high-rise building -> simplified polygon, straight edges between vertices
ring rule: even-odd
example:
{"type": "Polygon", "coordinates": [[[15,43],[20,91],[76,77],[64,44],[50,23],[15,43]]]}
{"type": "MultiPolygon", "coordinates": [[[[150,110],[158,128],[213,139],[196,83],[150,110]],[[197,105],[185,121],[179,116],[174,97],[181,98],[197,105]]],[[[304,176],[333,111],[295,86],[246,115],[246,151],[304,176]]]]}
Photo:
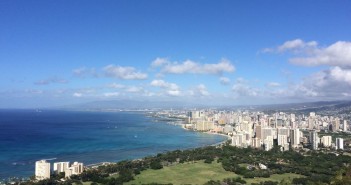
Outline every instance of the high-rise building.
{"type": "Polygon", "coordinates": [[[39,160],[41,161],[36,161],[35,166],[35,176],[37,180],[49,179],[50,177],[50,163],[49,163],[44,160],[39,160]]]}
{"type": "Polygon", "coordinates": [[[340,119],[339,118],[335,118],[333,122],[332,129],[333,132],[335,132],[339,131],[340,125],[340,119]]]}
{"type": "Polygon", "coordinates": [[[235,133],[232,137],[232,146],[242,147],[241,146],[243,145],[244,139],[244,135],[240,133],[240,135],[238,132],[236,135],[235,133]]]}
{"type": "Polygon", "coordinates": [[[324,147],[330,147],[332,143],[332,136],[322,136],[321,140],[321,144],[322,143],[324,147]]]}
{"type": "Polygon", "coordinates": [[[255,128],[255,137],[261,139],[262,135],[262,126],[260,125],[256,125],[255,128]]]}
{"type": "Polygon", "coordinates": [[[269,136],[273,136],[273,129],[271,128],[264,128],[260,129],[262,130],[261,134],[262,132],[262,138],[260,139],[264,140],[269,136]]]}
{"type": "Polygon", "coordinates": [[[287,144],[288,144],[287,139],[287,135],[281,135],[279,133],[277,139],[278,137],[278,145],[283,146],[287,144]]]}
{"type": "Polygon", "coordinates": [[[346,132],[348,127],[347,124],[347,120],[344,120],[343,125],[343,131],[346,132]]]}
{"type": "Polygon", "coordinates": [[[343,150],[344,149],[343,144],[343,138],[336,138],[336,149],[338,150],[339,149],[343,150]]]}
{"type": "Polygon", "coordinates": [[[267,136],[266,139],[265,138],[263,143],[264,145],[264,150],[267,151],[271,150],[273,147],[273,136],[267,136]]]}
{"type": "Polygon", "coordinates": [[[84,169],[83,163],[75,162],[69,167],[69,168],[65,170],[65,177],[67,178],[71,176],[72,175],[78,175],[82,173],[84,169]]]}
{"type": "Polygon", "coordinates": [[[281,127],[283,128],[278,128],[277,130],[277,134],[280,135],[286,135],[288,137],[290,133],[289,132],[289,128],[281,127]]]}
{"type": "Polygon", "coordinates": [[[251,143],[252,147],[257,148],[261,148],[261,139],[259,138],[254,138],[250,141],[252,141],[252,145],[251,143]]]}
{"type": "Polygon", "coordinates": [[[297,148],[300,143],[300,130],[298,129],[293,129],[291,130],[290,131],[290,141],[291,145],[293,148],[297,148]]]}
{"type": "Polygon", "coordinates": [[[64,171],[69,168],[69,162],[57,162],[52,165],[54,165],[53,167],[53,171],[56,173],[66,172],[64,171]]]}
{"type": "Polygon", "coordinates": [[[291,114],[290,117],[291,121],[293,122],[297,121],[296,120],[295,114],[291,114]]]}
{"type": "Polygon", "coordinates": [[[318,148],[319,141],[318,134],[316,130],[314,130],[310,132],[310,142],[312,146],[313,151],[314,150],[317,150],[318,148]]]}

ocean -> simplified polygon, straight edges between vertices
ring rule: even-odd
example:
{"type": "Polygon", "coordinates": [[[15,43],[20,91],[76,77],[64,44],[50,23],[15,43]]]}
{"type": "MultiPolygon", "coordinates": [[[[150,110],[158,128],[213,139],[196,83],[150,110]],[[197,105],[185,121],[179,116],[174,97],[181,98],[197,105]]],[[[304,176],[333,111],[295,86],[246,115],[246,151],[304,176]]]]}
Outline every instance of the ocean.
{"type": "Polygon", "coordinates": [[[27,178],[34,175],[35,165],[35,161],[42,159],[48,159],[51,163],[59,161],[82,162],[86,165],[102,162],[115,162],[130,159],[135,159],[163,152],[179,149],[185,149],[199,147],[217,143],[227,139],[223,136],[208,134],[184,130],[178,125],[170,124],[166,122],[158,121],[140,112],[94,112],[72,111],[42,110],[44,111],[30,110],[0,110],[0,181],[14,176],[27,178]]]}

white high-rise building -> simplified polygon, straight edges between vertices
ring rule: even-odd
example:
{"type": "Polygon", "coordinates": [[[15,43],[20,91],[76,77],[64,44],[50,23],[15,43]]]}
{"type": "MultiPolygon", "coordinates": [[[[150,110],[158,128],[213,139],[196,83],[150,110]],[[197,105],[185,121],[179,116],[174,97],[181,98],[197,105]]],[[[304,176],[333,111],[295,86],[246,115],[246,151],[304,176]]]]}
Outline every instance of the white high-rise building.
{"type": "Polygon", "coordinates": [[[69,162],[57,162],[52,165],[54,165],[53,167],[53,171],[56,173],[66,172],[64,171],[69,168],[69,162]]]}
{"type": "Polygon", "coordinates": [[[73,174],[79,174],[83,172],[83,163],[75,162],[70,166],[73,168],[73,174]]]}
{"type": "Polygon", "coordinates": [[[317,150],[318,149],[319,139],[318,134],[316,130],[315,130],[311,132],[310,135],[310,142],[312,146],[312,148],[313,150],[317,150]]]}
{"type": "Polygon", "coordinates": [[[265,140],[268,136],[272,136],[273,138],[273,129],[271,128],[262,128],[261,130],[262,138],[260,139],[265,140]]]}
{"type": "Polygon", "coordinates": [[[343,125],[343,131],[346,132],[347,130],[347,120],[344,120],[343,125]]]}
{"type": "Polygon", "coordinates": [[[322,136],[321,140],[321,144],[322,143],[324,147],[330,147],[332,143],[332,136],[322,136]]]}
{"type": "Polygon", "coordinates": [[[65,176],[66,178],[71,176],[72,175],[77,175],[82,173],[84,169],[83,163],[75,162],[69,167],[69,168],[65,170],[65,176]]]}
{"type": "Polygon", "coordinates": [[[263,143],[264,145],[264,150],[267,151],[271,150],[273,147],[273,136],[267,136],[263,143]]]}
{"type": "Polygon", "coordinates": [[[338,150],[339,149],[343,150],[344,149],[343,144],[343,138],[336,138],[336,149],[338,150]]]}
{"type": "Polygon", "coordinates": [[[244,135],[242,134],[234,134],[232,137],[232,146],[242,147],[241,146],[243,145],[244,139],[244,135]]]}
{"type": "Polygon", "coordinates": [[[35,176],[37,180],[50,179],[50,163],[49,163],[44,160],[39,160],[41,161],[36,161],[35,166],[35,176]]]}
{"type": "Polygon", "coordinates": [[[290,139],[291,145],[293,148],[297,148],[300,143],[300,130],[298,129],[292,129],[294,130],[290,130],[290,139]]]}
{"type": "Polygon", "coordinates": [[[287,144],[288,144],[287,139],[287,135],[281,135],[279,133],[277,139],[278,137],[278,145],[283,146],[287,144]]]}

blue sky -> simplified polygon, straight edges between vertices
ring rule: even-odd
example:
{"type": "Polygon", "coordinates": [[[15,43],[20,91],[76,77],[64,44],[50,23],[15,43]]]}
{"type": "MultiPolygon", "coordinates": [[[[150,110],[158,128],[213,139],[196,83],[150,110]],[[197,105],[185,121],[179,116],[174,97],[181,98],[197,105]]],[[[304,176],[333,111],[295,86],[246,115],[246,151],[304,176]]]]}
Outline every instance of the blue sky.
{"type": "Polygon", "coordinates": [[[134,99],[145,100],[181,101],[221,105],[264,104],[328,100],[351,99],[351,1],[194,1],[183,0],[179,1],[162,0],[138,1],[134,0],[124,1],[23,1],[0,1],[0,108],[15,108],[45,107],[72,104],[100,100],[134,99]]]}

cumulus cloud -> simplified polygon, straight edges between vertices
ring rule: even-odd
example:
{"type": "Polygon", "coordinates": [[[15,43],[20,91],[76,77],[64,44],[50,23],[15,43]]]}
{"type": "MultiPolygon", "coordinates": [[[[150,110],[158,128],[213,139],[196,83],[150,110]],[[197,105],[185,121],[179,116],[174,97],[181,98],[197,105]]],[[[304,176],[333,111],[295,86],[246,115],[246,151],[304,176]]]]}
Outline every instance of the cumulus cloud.
{"type": "Polygon", "coordinates": [[[113,88],[118,89],[125,88],[125,85],[120,84],[116,83],[112,83],[107,85],[109,88],[113,88]]]}
{"type": "Polygon", "coordinates": [[[307,50],[312,49],[317,47],[318,43],[315,41],[306,42],[300,39],[294,39],[296,40],[292,40],[284,42],[283,44],[277,47],[273,48],[267,48],[263,49],[263,53],[276,52],[280,53],[283,52],[289,51],[298,52],[302,50],[307,50]]]}
{"type": "Polygon", "coordinates": [[[143,91],[143,88],[141,87],[131,86],[129,87],[128,87],[124,90],[127,92],[134,93],[138,93],[143,91]]]}
{"type": "Polygon", "coordinates": [[[305,56],[293,58],[289,60],[291,63],[299,65],[310,66],[326,65],[331,66],[336,66],[351,67],[351,42],[339,41],[329,46],[328,47],[315,49],[312,53],[305,56]]]}
{"type": "Polygon", "coordinates": [[[163,80],[153,80],[150,84],[151,86],[158,87],[165,89],[166,94],[172,96],[180,96],[181,94],[180,88],[177,84],[173,83],[170,83],[163,80]]]}
{"type": "Polygon", "coordinates": [[[217,63],[209,64],[203,64],[195,62],[191,60],[187,60],[181,63],[168,61],[167,59],[158,58],[150,65],[154,66],[161,67],[161,72],[163,73],[180,74],[188,73],[195,74],[217,74],[215,75],[221,74],[225,72],[234,72],[235,68],[234,65],[232,65],[230,61],[226,59],[223,59],[217,63]]]}
{"type": "Polygon", "coordinates": [[[343,41],[338,41],[328,46],[319,46],[316,41],[306,42],[300,39],[297,39],[292,41],[288,41],[276,48],[269,48],[268,51],[285,52],[289,52],[293,57],[289,59],[289,62],[296,65],[305,66],[329,66],[329,68],[310,75],[305,78],[299,83],[289,86],[288,89],[279,89],[266,93],[274,96],[282,96],[294,98],[316,98],[316,100],[327,99],[336,99],[348,96],[351,88],[351,42],[343,41]]]}
{"type": "Polygon", "coordinates": [[[277,87],[281,86],[281,84],[276,82],[268,82],[266,85],[266,87],[277,87]]]}
{"type": "Polygon", "coordinates": [[[69,82],[67,80],[56,77],[51,77],[53,78],[47,78],[49,79],[40,80],[33,83],[36,85],[47,85],[55,83],[64,84],[69,82]]]}
{"type": "Polygon", "coordinates": [[[139,71],[135,71],[137,70],[133,67],[125,67],[119,66],[109,65],[103,68],[103,69],[107,77],[112,77],[127,80],[139,80],[146,79],[148,75],[139,71]]]}
{"type": "Polygon", "coordinates": [[[95,68],[80,67],[80,68],[75,69],[72,71],[74,76],[81,77],[83,78],[92,76],[93,77],[97,77],[99,76],[95,69],[95,68]]]}
{"type": "Polygon", "coordinates": [[[109,92],[102,94],[106,97],[115,97],[120,95],[120,93],[118,92],[109,92]]]}
{"type": "Polygon", "coordinates": [[[199,84],[196,89],[199,93],[200,95],[205,96],[211,95],[210,94],[207,90],[206,86],[202,84],[199,84]]]}
{"type": "Polygon", "coordinates": [[[167,91],[167,95],[174,96],[180,96],[181,95],[181,91],[179,90],[167,90],[166,93],[167,91]]]}
{"type": "Polygon", "coordinates": [[[254,88],[249,85],[248,84],[246,80],[242,78],[238,78],[232,88],[232,90],[237,97],[248,97],[246,96],[254,97],[258,96],[260,94],[260,90],[256,88],[254,88]]]}
{"type": "Polygon", "coordinates": [[[76,97],[82,97],[84,95],[81,93],[75,92],[77,93],[73,93],[73,96],[76,97]]]}
{"type": "Polygon", "coordinates": [[[158,87],[171,89],[176,90],[174,89],[179,89],[179,86],[177,84],[173,83],[166,82],[163,80],[154,80],[149,84],[152,86],[158,87]]]}
{"type": "Polygon", "coordinates": [[[161,58],[160,57],[156,58],[151,64],[151,67],[157,67],[162,66],[166,64],[168,64],[171,62],[166,58],[161,58]]]}
{"type": "Polygon", "coordinates": [[[230,79],[226,77],[220,77],[219,79],[221,84],[224,85],[228,85],[230,83],[230,79]]]}
{"type": "Polygon", "coordinates": [[[300,39],[295,40],[287,41],[283,44],[275,48],[268,48],[264,49],[264,52],[291,52],[296,56],[289,59],[289,62],[293,64],[305,66],[318,66],[323,65],[332,66],[351,67],[351,42],[343,41],[339,41],[332,44],[326,47],[320,47],[316,41],[306,42],[300,39]]]}

